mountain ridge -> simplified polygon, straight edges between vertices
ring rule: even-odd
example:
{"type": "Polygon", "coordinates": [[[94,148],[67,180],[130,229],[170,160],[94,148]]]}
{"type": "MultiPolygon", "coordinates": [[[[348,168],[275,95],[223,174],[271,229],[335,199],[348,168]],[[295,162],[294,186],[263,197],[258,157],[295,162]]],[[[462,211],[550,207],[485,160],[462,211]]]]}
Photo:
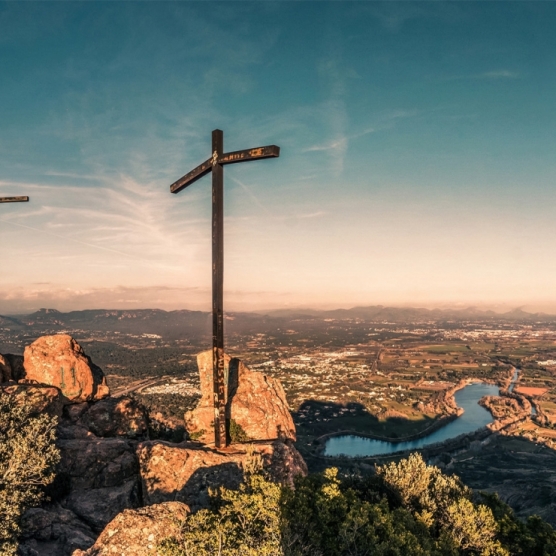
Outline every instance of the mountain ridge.
{"type": "MultiPolygon", "coordinates": [[[[329,340],[329,332],[334,322],[352,328],[364,323],[371,325],[425,325],[435,322],[440,324],[465,323],[472,322],[487,326],[494,323],[523,324],[555,323],[556,316],[539,313],[528,313],[520,309],[499,313],[471,308],[459,310],[387,307],[378,305],[329,310],[286,309],[264,312],[225,312],[226,334],[253,335],[260,334],[287,335],[289,330],[295,329],[297,333],[316,334],[324,341],[324,335],[329,340]]],[[[185,337],[191,341],[204,343],[211,335],[212,314],[208,311],[145,309],[123,310],[97,309],[62,312],[52,309],[42,309],[33,313],[7,316],[0,315],[0,329],[37,337],[44,334],[67,333],[82,335],[92,333],[110,333],[134,335],[155,334],[167,340],[179,340],[185,337]]]]}
{"type": "MultiPolygon", "coordinates": [[[[226,311],[227,315],[233,318],[239,317],[253,319],[268,317],[273,318],[310,318],[359,319],[375,321],[384,321],[389,320],[410,322],[423,319],[438,320],[452,319],[459,320],[475,319],[522,320],[555,320],[556,316],[542,312],[530,313],[519,308],[500,313],[490,310],[482,310],[472,306],[462,309],[429,309],[421,307],[392,307],[380,305],[370,305],[326,310],[306,308],[278,309],[263,311],[226,311]]],[[[42,324],[62,322],[67,323],[76,323],[90,319],[111,321],[129,319],[155,320],[182,317],[196,320],[203,319],[212,313],[208,311],[181,309],[168,311],[155,308],[133,309],[90,309],[62,312],[52,308],[42,308],[32,313],[4,315],[0,314],[0,325],[40,323],[42,324]]]]}

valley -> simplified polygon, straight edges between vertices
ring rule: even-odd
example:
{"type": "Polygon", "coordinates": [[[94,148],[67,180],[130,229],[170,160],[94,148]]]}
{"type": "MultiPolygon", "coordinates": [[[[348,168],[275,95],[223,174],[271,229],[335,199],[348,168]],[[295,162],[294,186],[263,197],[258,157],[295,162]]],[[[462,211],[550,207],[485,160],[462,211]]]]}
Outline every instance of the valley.
{"type": "MultiPolygon", "coordinates": [[[[537,470],[542,475],[546,493],[539,508],[529,499],[516,504],[525,512],[538,511],[555,524],[552,488],[556,475],[546,462],[553,456],[556,445],[556,317],[518,313],[500,315],[463,312],[459,314],[415,310],[360,308],[349,311],[275,314],[231,313],[226,315],[227,352],[243,360],[251,369],[281,380],[297,430],[297,447],[313,471],[333,464],[347,471],[364,471],[373,465],[373,458],[323,458],[321,439],[338,432],[362,434],[393,441],[425,435],[459,414],[451,393],[462,383],[481,381],[507,389],[516,368],[521,369],[511,395],[489,405],[500,426],[498,433],[484,438],[463,440],[453,449],[431,453],[433,459],[448,470],[462,475],[473,488],[495,490],[508,501],[517,496],[510,478],[516,473],[534,491],[531,478],[537,470]],[[508,471],[507,461],[519,461],[524,467],[508,471]]],[[[195,354],[210,347],[210,314],[186,311],[84,311],[71,313],[43,310],[32,315],[0,316],[0,352],[21,354],[24,347],[41,335],[65,332],[74,336],[94,362],[104,370],[113,395],[132,394],[155,414],[176,423],[183,422],[183,414],[195,407],[201,395],[195,354]]]]}

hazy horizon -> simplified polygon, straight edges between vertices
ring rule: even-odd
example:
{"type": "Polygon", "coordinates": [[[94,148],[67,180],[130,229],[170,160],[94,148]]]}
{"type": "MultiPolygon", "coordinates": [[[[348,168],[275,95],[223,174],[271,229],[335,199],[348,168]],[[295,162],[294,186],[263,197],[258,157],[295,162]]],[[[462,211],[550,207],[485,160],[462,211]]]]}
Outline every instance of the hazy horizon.
{"type": "MultiPolygon", "coordinates": [[[[373,307],[381,306],[386,308],[409,309],[419,309],[453,311],[475,310],[482,311],[492,311],[501,314],[517,310],[521,310],[530,313],[544,313],[549,315],[556,314],[556,306],[543,308],[542,306],[526,305],[516,306],[500,304],[494,305],[440,303],[427,305],[406,303],[398,304],[379,303],[349,304],[341,305],[299,305],[275,306],[247,309],[243,307],[234,307],[225,308],[225,312],[233,313],[246,312],[263,313],[283,310],[296,311],[325,311],[341,309],[347,310],[356,308],[373,307]]],[[[69,305],[51,305],[37,306],[33,305],[19,306],[22,308],[0,311],[0,315],[9,316],[30,314],[42,310],[54,310],[64,313],[75,311],[98,310],[120,310],[125,311],[144,310],[181,311],[179,310],[211,312],[211,308],[203,306],[150,306],[135,304],[134,306],[122,305],[108,306],[104,305],[92,306],[79,305],[75,306],[69,305]]],[[[13,307],[18,307],[15,299],[13,307]]]]}
{"type": "Polygon", "coordinates": [[[281,158],[228,166],[225,170],[225,308],[230,311],[303,306],[316,308],[367,305],[522,307],[556,313],[556,190],[554,92],[556,88],[556,4],[533,2],[315,2],[24,3],[0,2],[0,121],[0,195],[30,195],[30,203],[0,205],[0,314],[50,307],[64,310],[91,307],[129,308],[144,307],[211,309],[211,184],[208,176],[177,195],[169,194],[170,184],[210,156],[212,129],[224,129],[224,151],[274,144],[281,146],[281,158]]]}

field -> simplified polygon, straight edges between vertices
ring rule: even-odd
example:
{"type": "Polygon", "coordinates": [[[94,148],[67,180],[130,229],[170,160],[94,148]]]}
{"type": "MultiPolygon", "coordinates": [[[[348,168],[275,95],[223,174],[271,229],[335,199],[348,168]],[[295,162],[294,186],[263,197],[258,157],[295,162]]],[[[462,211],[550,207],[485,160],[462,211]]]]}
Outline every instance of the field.
{"type": "Polygon", "coordinates": [[[531,386],[520,385],[514,389],[515,392],[522,395],[530,397],[540,397],[544,395],[548,390],[548,388],[530,387],[531,386]]]}

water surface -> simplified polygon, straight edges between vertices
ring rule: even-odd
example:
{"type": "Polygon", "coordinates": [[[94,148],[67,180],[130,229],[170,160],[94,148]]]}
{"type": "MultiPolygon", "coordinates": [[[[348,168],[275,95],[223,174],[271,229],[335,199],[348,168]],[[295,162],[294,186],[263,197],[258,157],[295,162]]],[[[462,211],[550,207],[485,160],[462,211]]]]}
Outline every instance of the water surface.
{"type": "Polygon", "coordinates": [[[499,396],[499,386],[483,383],[478,383],[466,386],[455,393],[455,401],[458,406],[464,409],[464,414],[439,429],[424,437],[414,440],[394,443],[390,442],[366,438],[354,435],[337,436],[329,438],[326,443],[324,455],[329,456],[345,455],[350,456],[371,456],[383,454],[388,454],[403,450],[416,450],[431,444],[445,441],[465,433],[471,433],[494,421],[490,412],[477,403],[484,396],[499,396]]]}

